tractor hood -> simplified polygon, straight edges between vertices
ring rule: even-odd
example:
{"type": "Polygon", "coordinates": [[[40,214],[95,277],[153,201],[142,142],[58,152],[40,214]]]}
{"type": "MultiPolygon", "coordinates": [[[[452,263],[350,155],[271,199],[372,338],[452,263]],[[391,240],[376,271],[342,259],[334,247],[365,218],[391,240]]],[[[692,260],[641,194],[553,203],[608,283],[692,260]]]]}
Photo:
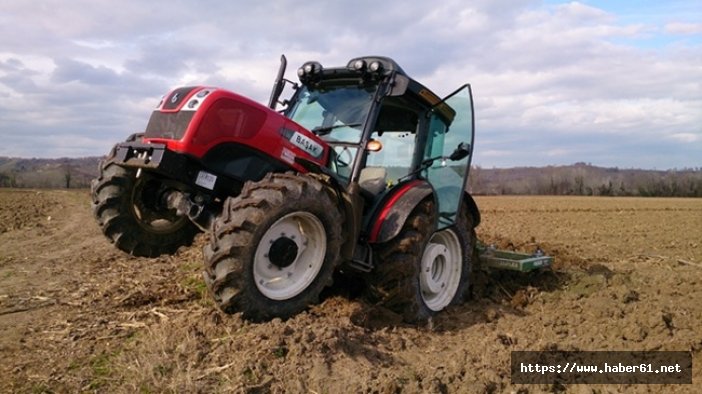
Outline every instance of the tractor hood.
{"type": "Polygon", "coordinates": [[[329,146],[313,133],[277,112],[263,105],[231,91],[214,87],[197,86],[176,88],[164,96],[152,114],[144,135],[145,142],[165,144],[170,150],[201,159],[228,146],[237,146],[251,150],[248,155],[253,154],[273,160],[298,170],[305,171],[294,161],[298,157],[321,165],[325,165],[329,152],[329,146]]]}

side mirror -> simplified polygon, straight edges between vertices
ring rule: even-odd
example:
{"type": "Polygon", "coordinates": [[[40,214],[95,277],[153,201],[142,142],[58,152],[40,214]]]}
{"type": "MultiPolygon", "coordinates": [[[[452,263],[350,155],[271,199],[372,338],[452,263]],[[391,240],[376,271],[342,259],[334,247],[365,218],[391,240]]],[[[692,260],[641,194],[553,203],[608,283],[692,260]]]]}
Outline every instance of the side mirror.
{"type": "Polygon", "coordinates": [[[281,63],[278,72],[269,101],[269,108],[275,110],[279,98],[283,90],[285,85],[285,81],[284,76],[287,65],[287,60],[285,56],[281,54],[281,63]]]}
{"type": "Polygon", "coordinates": [[[461,142],[449,157],[450,161],[458,161],[463,159],[468,156],[471,152],[471,146],[469,143],[461,142]]]}

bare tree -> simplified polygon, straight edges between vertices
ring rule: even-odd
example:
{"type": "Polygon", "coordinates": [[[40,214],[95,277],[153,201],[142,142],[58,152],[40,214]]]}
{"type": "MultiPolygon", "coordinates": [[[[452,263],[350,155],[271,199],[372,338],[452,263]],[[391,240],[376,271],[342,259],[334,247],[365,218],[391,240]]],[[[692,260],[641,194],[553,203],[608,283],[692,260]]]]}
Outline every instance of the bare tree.
{"type": "Polygon", "coordinates": [[[63,166],[64,174],[65,188],[69,190],[71,182],[72,175],[70,165],[67,164],[63,166]]]}

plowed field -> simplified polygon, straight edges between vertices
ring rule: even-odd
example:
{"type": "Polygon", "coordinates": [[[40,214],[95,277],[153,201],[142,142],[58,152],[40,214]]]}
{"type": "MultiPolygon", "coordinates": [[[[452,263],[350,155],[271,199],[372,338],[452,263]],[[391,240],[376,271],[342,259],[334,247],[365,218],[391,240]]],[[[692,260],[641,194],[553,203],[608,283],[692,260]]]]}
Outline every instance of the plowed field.
{"type": "Polygon", "coordinates": [[[110,246],[91,216],[88,192],[0,190],[0,392],[293,392],[306,393],[523,392],[702,392],[702,199],[671,199],[527,197],[478,197],[483,219],[477,233],[482,240],[503,247],[529,251],[539,246],[558,260],[553,271],[527,275],[491,273],[477,277],[473,298],[440,314],[424,327],[401,325],[393,314],[369,303],[351,286],[343,285],[327,293],[322,303],[291,319],[256,324],[219,312],[212,304],[200,276],[202,236],[192,248],[182,249],[174,256],[152,259],[132,258],[110,246]],[[556,385],[515,385],[510,382],[510,352],[514,350],[684,350],[693,354],[693,385],[556,385]]]}

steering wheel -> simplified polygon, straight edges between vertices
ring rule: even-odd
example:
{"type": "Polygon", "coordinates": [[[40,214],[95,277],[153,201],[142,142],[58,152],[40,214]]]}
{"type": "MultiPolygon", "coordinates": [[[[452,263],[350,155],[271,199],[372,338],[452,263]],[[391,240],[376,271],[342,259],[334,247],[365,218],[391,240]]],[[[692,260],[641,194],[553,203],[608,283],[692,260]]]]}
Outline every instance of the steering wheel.
{"type": "Polygon", "coordinates": [[[337,167],[341,168],[345,168],[349,167],[353,159],[353,156],[351,152],[348,148],[349,147],[344,147],[341,151],[337,153],[335,160],[337,167]],[[343,156],[347,156],[349,158],[347,158],[343,156]]]}

